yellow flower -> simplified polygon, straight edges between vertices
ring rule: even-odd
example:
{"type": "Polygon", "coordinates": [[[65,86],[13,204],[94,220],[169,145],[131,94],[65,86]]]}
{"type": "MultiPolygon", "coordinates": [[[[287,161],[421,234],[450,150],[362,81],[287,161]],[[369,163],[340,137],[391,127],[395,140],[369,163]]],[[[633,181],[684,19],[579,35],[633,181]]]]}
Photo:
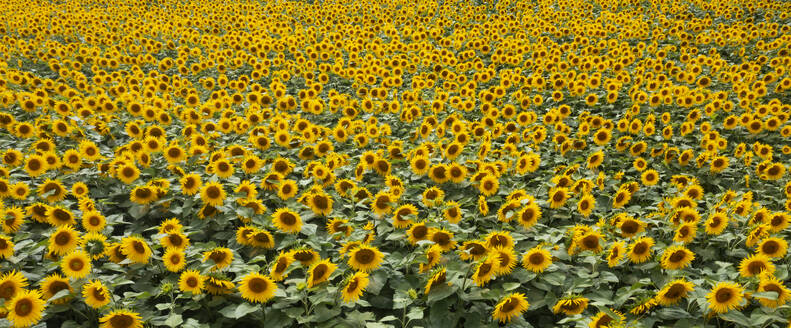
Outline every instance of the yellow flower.
{"type": "Polygon", "coordinates": [[[213,181],[205,184],[201,189],[201,198],[205,204],[213,206],[221,206],[226,198],[226,193],[224,189],[222,184],[213,181]]]}
{"type": "Polygon", "coordinates": [[[492,314],[492,317],[502,323],[511,321],[513,317],[519,316],[529,308],[529,304],[523,293],[512,293],[502,299],[495,307],[492,314]]]}
{"type": "Polygon", "coordinates": [[[552,256],[549,251],[541,247],[535,247],[525,253],[522,259],[522,264],[524,267],[526,269],[536,273],[541,273],[552,264],[552,256]]]}
{"type": "Polygon", "coordinates": [[[88,254],[81,250],[72,252],[64,256],[61,260],[61,269],[67,277],[80,279],[86,277],[91,271],[92,265],[88,254]]]}
{"type": "Polygon", "coordinates": [[[203,289],[204,289],[206,277],[202,276],[199,271],[193,270],[188,270],[181,273],[179,280],[179,290],[186,292],[190,292],[193,294],[201,294],[203,289]]]}
{"type": "Polygon", "coordinates": [[[348,263],[349,266],[356,270],[364,272],[369,272],[379,267],[383,260],[384,255],[375,247],[365,245],[361,245],[350,252],[348,263]]]}
{"type": "Polygon", "coordinates": [[[256,272],[251,272],[243,277],[241,282],[239,285],[239,289],[243,298],[251,302],[258,303],[265,303],[274,297],[275,291],[277,290],[277,286],[271,278],[256,272]]]}
{"type": "Polygon", "coordinates": [[[297,213],[287,208],[280,208],[273,214],[272,219],[273,223],[277,229],[283,232],[288,233],[295,234],[300,232],[302,227],[302,223],[301,216],[297,213]]]}
{"type": "Polygon", "coordinates": [[[143,326],[140,315],[137,313],[122,309],[118,309],[112,311],[103,317],[98,321],[102,324],[100,328],[142,328],[143,326]]]}
{"type": "Polygon", "coordinates": [[[744,291],[742,287],[736,283],[730,282],[718,282],[706,296],[709,303],[709,309],[716,313],[725,313],[733,309],[737,308],[744,297],[744,291]]]}
{"type": "Polygon", "coordinates": [[[309,272],[308,281],[308,288],[312,288],[315,286],[328,280],[330,276],[335,270],[338,266],[334,264],[328,259],[326,259],[316,263],[312,265],[308,271],[309,272]]]}
{"type": "Polygon", "coordinates": [[[364,272],[359,271],[354,273],[348,280],[344,286],[342,290],[342,298],[345,303],[350,303],[358,300],[363,293],[369,282],[368,274],[364,272]]]}
{"type": "Polygon", "coordinates": [[[94,280],[90,282],[83,285],[82,294],[86,304],[93,308],[97,309],[102,307],[110,303],[111,299],[110,293],[106,287],[98,280],[94,280]]]}
{"type": "Polygon", "coordinates": [[[29,327],[39,322],[45,307],[46,302],[41,299],[41,294],[37,291],[22,291],[12,298],[5,307],[8,309],[7,319],[12,323],[13,327],[29,327]]]}

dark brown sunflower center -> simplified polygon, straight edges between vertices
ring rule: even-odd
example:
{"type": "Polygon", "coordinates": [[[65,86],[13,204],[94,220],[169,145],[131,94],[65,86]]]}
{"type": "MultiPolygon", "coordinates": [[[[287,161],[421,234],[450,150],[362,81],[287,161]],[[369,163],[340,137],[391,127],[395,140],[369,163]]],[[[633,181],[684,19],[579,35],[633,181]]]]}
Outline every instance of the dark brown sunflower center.
{"type": "Polygon", "coordinates": [[[686,258],[686,254],[684,251],[680,250],[679,251],[675,251],[669,258],[669,261],[673,263],[677,263],[682,261],[686,258]]]}
{"type": "Polygon", "coordinates": [[[101,301],[99,302],[106,300],[106,298],[104,295],[104,294],[100,288],[93,288],[91,293],[93,297],[94,298],[98,301],[101,301]]]}
{"type": "Polygon", "coordinates": [[[82,259],[73,259],[68,264],[70,269],[74,271],[78,271],[82,270],[85,266],[85,264],[82,259]]]}
{"type": "Polygon", "coordinates": [[[17,302],[14,308],[14,311],[17,317],[24,317],[28,315],[32,312],[33,308],[33,303],[30,299],[26,298],[23,298],[18,301],[17,302]]]}
{"type": "Polygon", "coordinates": [[[219,188],[215,186],[212,186],[208,188],[206,193],[209,198],[214,199],[219,198],[220,194],[220,190],[219,188]]]}
{"type": "Polygon", "coordinates": [[[63,231],[58,233],[55,237],[55,243],[60,246],[63,246],[68,244],[71,240],[71,235],[67,232],[63,231]]]}
{"type": "Polygon", "coordinates": [[[759,261],[753,261],[748,264],[747,269],[750,273],[754,275],[759,273],[766,269],[766,265],[763,262],[759,261]]]}
{"type": "Polygon", "coordinates": [[[142,254],[146,252],[145,247],[145,246],[142,242],[138,241],[134,241],[132,244],[133,248],[137,253],[142,254]]]}
{"type": "Polygon", "coordinates": [[[542,254],[538,252],[531,254],[528,258],[529,262],[534,265],[539,265],[543,263],[545,259],[543,254],[542,254]]]}
{"type": "Polygon", "coordinates": [[[199,283],[197,278],[193,277],[189,277],[186,281],[187,286],[188,286],[191,288],[195,288],[197,287],[199,283]]]}
{"type": "Polygon", "coordinates": [[[268,287],[268,282],[265,280],[261,278],[254,278],[250,280],[248,284],[250,291],[257,294],[266,291],[268,287]]]}
{"type": "Polygon", "coordinates": [[[296,224],[296,218],[293,214],[289,213],[283,213],[280,219],[283,224],[287,226],[290,226],[296,224]]]}
{"type": "Polygon", "coordinates": [[[128,315],[124,314],[116,314],[109,320],[110,324],[111,327],[116,328],[125,328],[132,327],[134,323],[134,318],[128,315]]]}
{"type": "Polygon", "coordinates": [[[517,308],[519,304],[519,301],[515,299],[511,298],[508,298],[504,303],[501,308],[501,312],[505,313],[509,313],[517,308]]]}
{"type": "Polygon", "coordinates": [[[715,294],[715,298],[718,303],[725,303],[729,301],[734,297],[733,293],[730,289],[726,288],[722,288],[724,289],[719,289],[715,294]]]}
{"type": "Polygon", "coordinates": [[[639,224],[636,222],[632,220],[628,220],[623,223],[621,227],[622,231],[628,234],[632,234],[636,233],[639,229],[639,224]]]}
{"type": "Polygon", "coordinates": [[[367,264],[372,263],[375,258],[375,252],[369,249],[361,249],[355,253],[355,260],[360,263],[363,264],[367,264]]]}

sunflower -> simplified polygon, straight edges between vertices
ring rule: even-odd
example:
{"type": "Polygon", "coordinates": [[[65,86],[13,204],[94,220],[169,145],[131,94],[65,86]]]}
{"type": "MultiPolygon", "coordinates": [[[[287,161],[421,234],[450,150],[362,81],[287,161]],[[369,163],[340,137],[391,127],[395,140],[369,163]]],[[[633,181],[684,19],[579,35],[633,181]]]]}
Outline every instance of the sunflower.
{"type": "Polygon", "coordinates": [[[694,291],[694,284],[683,279],[678,279],[668,283],[659,291],[655,297],[656,302],[661,305],[665,306],[669,306],[673,305],[677,303],[688,295],[688,293],[694,291]]]}
{"type": "Polygon", "coordinates": [[[444,229],[434,229],[431,233],[428,239],[432,241],[437,245],[444,251],[448,251],[455,248],[457,243],[453,240],[454,234],[444,229]]]}
{"type": "Polygon", "coordinates": [[[0,235],[0,259],[5,259],[9,258],[14,255],[14,249],[15,245],[11,240],[9,237],[4,236],[0,235]]]}
{"type": "Polygon", "coordinates": [[[251,302],[258,303],[265,303],[273,297],[278,287],[272,279],[266,276],[256,272],[251,272],[243,277],[239,285],[239,289],[243,298],[251,302]]]}
{"type": "Polygon", "coordinates": [[[642,263],[646,261],[651,257],[652,251],[652,247],[655,243],[653,238],[649,237],[641,237],[629,246],[628,255],[631,262],[636,263],[642,263]]]}
{"type": "Polygon", "coordinates": [[[342,290],[341,293],[342,298],[345,303],[350,303],[355,301],[359,299],[368,285],[369,283],[369,277],[367,273],[358,271],[353,274],[347,281],[342,290]]]}
{"type": "Polygon", "coordinates": [[[272,220],[274,225],[281,231],[287,233],[295,234],[300,232],[302,227],[302,221],[301,216],[297,213],[287,208],[279,208],[272,216],[272,220]]]}
{"type": "Polygon", "coordinates": [[[420,156],[415,156],[410,162],[410,166],[414,174],[419,175],[425,175],[429,170],[430,166],[430,162],[428,157],[420,156]]]}
{"type": "Polygon", "coordinates": [[[211,259],[214,264],[211,268],[211,271],[220,270],[229,266],[233,260],[234,256],[232,251],[228,248],[222,247],[217,247],[209,251],[203,252],[203,262],[205,262],[210,259],[211,259]]]}
{"type": "Polygon", "coordinates": [[[524,268],[531,271],[535,273],[540,273],[549,267],[552,263],[552,256],[549,251],[541,247],[535,247],[525,253],[522,259],[522,264],[524,268]]]}
{"type": "Polygon", "coordinates": [[[772,276],[767,275],[762,277],[758,286],[757,292],[774,292],[778,295],[774,299],[763,297],[754,296],[763,306],[771,308],[776,308],[785,304],[791,299],[791,291],[778,279],[772,276]]]}
{"type": "MultiPolygon", "coordinates": [[[[44,299],[48,300],[56,294],[62,290],[68,290],[71,292],[73,292],[71,285],[69,283],[69,279],[60,275],[56,273],[48,276],[44,278],[40,285],[40,291],[44,299]]],[[[52,301],[52,303],[58,304],[62,304],[67,302],[72,298],[69,296],[62,298],[52,301]]]]}
{"type": "Polygon", "coordinates": [[[178,272],[183,269],[186,264],[184,251],[180,249],[174,248],[168,248],[165,252],[162,257],[163,262],[168,271],[174,272],[178,272]]]}
{"type": "Polygon", "coordinates": [[[432,274],[424,287],[424,294],[428,295],[430,293],[431,289],[436,287],[446,282],[447,276],[447,272],[445,267],[434,270],[433,274],[432,274]]]}
{"type": "Polygon", "coordinates": [[[443,190],[435,186],[433,186],[424,190],[422,194],[422,201],[425,206],[430,208],[441,204],[444,200],[445,194],[443,190]]]}
{"type": "Polygon", "coordinates": [[[498,247],[491,250],[491,256],[495,257],[499,262],[494,273],[494,274],[498,276],[507,275],[511,273],[513,269],[516,265],[518,261],[514,252],[512,248],[498,247]]]}
{"type": "Polygon", "coordinates": [[[549,195],[550,207],[554,209],[562,207],[565,203],[569,196],[568,189],[564,187],[554,187],[549,190],[549,195]]]}
{"type": "Polygon", "coordinates": [[[465,241],[460,249],[459,255],[462,260],[467,261],[471,259],[476,261],[486,256],[488,252],[486,245],[482,242],[477,240],[472,240],[470,241],[465,241]]]}
{"type": "Polygon", "coordinates": [[[138,168],[132,163],[127,163],[123,165],[118,169],[117,168],[116,174],[117,178],[127,185],[131,184],[140,177],[140,172],[138,168]]]}
{"type": "Polygon", "coordinates": [[[92,308],[97,309],[102,307],[108,304],[111,300],[111,296],[109,290],[98,280],[94,280],[83,285],[82,294],[86,304],[92,308]]]}
{"type": "Polygon", "coordinates": [[[675,242],[681,242],[685,244],[689,243],[695,238],[697,231],[697,222],[687,222],[680,225],[676,230],[673,240],[675,242]]]}
{"type": "Polygon", "coordinates": [[[603,236],[600,232],[596,231],[590,231],[574,237],[573,243],[583,251],[591,251],[595,253],[598,253],[602,251],[603,236]]]}
{"type": "Polygon", "coordinates": [[[236,286],[234,283],[226,279],[222,279],[210,276],[205,278],[205,287],[208,293],[212,295],[223,295],[232,293],[232,289],[236,286]]]}
{"type": "Polygon", "coordinates": [[[193,195],[197,193],[201,188],[202,182],[198,174],[191,173],[185,175],[179,179],[180,186],[183,194],[188,195],[193,195]]]}
{"type": "Polygon", "coordinates": [[[295,260],[299,261],[302,266],[309,266],[320,260],[319,254],[314,250],[307,248],[306,249],[302,249],[290,250],[290,254],[295,260]]]}
{"type": "Polygon", "coordinates": [[[486,243],[485,247],[490,248],[502,247],[505,248],[514,248],[514,240],[510,232],[506,231],[491,231],[485,238],[486,243]]]}
{"type": "Polygon", "coordinates": [[[710,171],[713,173],[719,173],[726,169],[729,165],[729,161],[728,157],[724,156],[716,156],[712,161],[710,165],[710,171]]]}
{"type": "Polygon", "coordinates": [[[36,324],[40,320],[45,307],[46,302],[42,300],[40,292],[34,290],[32,291],[21,291],[5,305],[8,311],[7,318],[11,322],[13,327],[28,327],[36,324]]]}
{"type": "Polygon", "coordinates": [[[604,159],[604,154],[601,150],[596,152],[595,152],[588,156],[587,161],[587,168],[595,170],[597,168],[601,165],[604,159]]]}
{"type": "Polygon", "coordinates": [[[294,260],[291,254],[281,251],[280,253],[274,262],[270,271],[270,277],[275,281],[281,281],[287,277],[288,273],[286,271],[294,260]]]}
{"type": "Polygon", "coordinates": [[[50,252],[53,252],[57,255],[63,255],[75,250],[80,243],[80,238],[78,232],[68,225],[64,225],[57,228],[55,232],[50,235],[48,248],[50,252]]]}
{"type": "Polygon", "coordinates": [[[484,176],[479,182],[478,187],[480,193],[487,197],[491,196],[495,194],[499,188],[499,180],[495,176],[489,175],[484,176]]]}
{"type": "Polygon", "coordinates": [[[160,240],[161,245],[166,249],[171,248],[181,249],[182,250],[189,246],[190,242],[188,237],[179,231],[175,231],[170,233],[165,234],[160,240]]]}
{"type": "Polygon", "coordinates": [[[39,196],[43,198],[48,202],[52,203],[60,201],[64,199],[67,193],[66,189],[58,179],[53,180],[48,178],[45,182],[40,185],[38,189],[39,196]]]}
{"type": "Polygon", "coordinates": [[[275,246],[274,239],[271,233],[266,230],[262,229],[257,229],[252,232],[249,239],[252,246],[266,249],[270,249],[275,246]]]}
{"type": "Polygon", "coordinates": [[[512,293],[502,299],[495,307],[492,314],[492,317],[502,323],[509,322],[515,317],[519,316],[529,308],[529,304],[523,293],[512,293]]]}
{"type": "Polygon", "coordinates": [[[557,301],[552,310],[556,314],[562,312],[569,316],[576,315],[581,313],[587,308],[589,300],[588,298],[582,297],[569,296],[557,301]]]}
{"type": "Polygon", "coordinates": [[[8,301],[12,299],[21,292],[28,286],[27,278],[22,275],[21,273],[15,270],[0,276],[0,297],[6,301],[8,301]]]}
{"type": "Polygon", "coordinates": [[[733,309],[737,308],[744,297],[744,291],[742,287],[736,283],[730,282],[718,282],[706,296],[709,303],[709,309],[717,313],[725,313],[733,309]]]}
{"type": "Polygon", "coordinates": [[[411,227],[406,232],[408,240],[410,244],[415,245],[419,241],[428,239],[430,235],[430,229],[425,223],[422,222],[418,223],[413,223],[411,227]]]}
{"type": "Polygon", "coordinates": [[[450,180],[449,169],[448,165],[442,164],[435,164],[430,167],[428,173],[429,177],[434,183],[438,184],[442,184],[450,180]]]}
{"type": "Polygon", "coordinates": [[[744,277],[750,277],[757,276],[762,273],[773,274],[775,270],[775,267],[768,256],[761,254],[754,254],[740,261],[739,267],[740,275],[744,277]]]}
{"type": "Polygon", "coordinates": [[[358,271],[369,272],[379,267],[383,260],[384,255],[375,247],[365,245],[361,245],[350,252],[348,262],[349,266],[358,271]]]}
{"type": "Polygon", "coordinates": [[[199,271],[193,270],[188,270],[181,273],[178,283],[179,289],[184,292],[189,292],[193,294],[201,294],[203,289],[204,289],[206,277],[202,276],[199,271]]]}
{"type": "Polygon", "coordinates": [[[641,175],[641,181],[643,185],[648,186],[652,186],[657,184],[659,179],[659,175],[657,171],[653,169],[651,169],[644,171],[641,175]]]}
{"type": "Polygon", "coordinates": [[[136,186],[130,193],[130,200],[138,204],[144,205],[152,202],[157,199],[157,195],[156,191],[152,188],[148,186],[136,186]]]}
{"type": "Polygon", "coordinates": [[[325,259],[320,261],[313,264],[308,271],[309,272],[308,281],[308,288],[311,288],[328,280],[331,275],[336,269],[337,265],[332,263],[329,259],[325,259]]]}
{"type": "Polygon", "coordinates": [[[695,254],[691,251],[685,247],[681,245],[675,245],[665,249],[661,258],[661,265],[663,269],[670,270],[676,270],[685,268],[695,259],[695,254]]]}
{"type": "Polygon", "coordinates": [[[610,250],[607,256],[608,266],[611,268],[619,264],[620,261],[624,256],[626,252],[626,248],[623,241],[619,241],[613,243],[610,248],[610,250]]]}
{"type": "Polygon", "coordinates": [[[86,277],[91,271],[92,266],[91,263],[90,258],[86,252],[79,250],[81,251],[74,251],[64,256],[61,260],[61,269],[66,276],[70,278],[74,278],[78,279],[86,277]]]}
{"type": "Polygon", "coordinates": [[[765,239],[758,243],[756,247],[758,253],[766,256],[770,258],[780,258],[784,257],[787,251],[788,247],[788,243],[784,239],[776,237],[771,237],[765,239]]]}
{"type": "Polygon", "coordinates": [[[148,263],[149,258],[153,254],[147,243],[142,238],[138,237],[131,237],[124,237],[121,242],[121,249],[120,249],[124,256],[130,260],[135,263],[148,263]]]}
{"type": "Polygon", "coordinates": [[[577,209],[583,217],[589,217],[595,208],[596,204],[595,198],[591,195],[587,193],[581,197],[577,204],[577,209]]]}
{"type": "Polygon", "coordinates": [[[349,237],[354,229],[350,224],[348,220],[344,219],[337,218],[333,218],[327,222],[326,227],[328,234],[333,235],[335,239],[339,239],[343,236],[349,237]]]}
{"type": "Polygon", "coordinates": [[[621,232],[621,237],[626,238],[631,238],[645,230],[645,222],[638,219],[632,218],[631,216],[627,216],[618,222],[618,228],[621,232]]]}
{"type": "Polygon", "coordinates": [[[498,271],[500,262],[496,256],[489,256],[482,261],[476,266],[476,270],[473,274],[473,280],[476,285],[480,287],[484,285],[492,279],[496,271],[498,271]]]}
{"type": "Polygon", "coordinates": [[[617,191],[612,200],[613,202],[612,207],[615,208],[620,208],[627,204],[630,200],[632,195],[629,191],[624,189],[621,189],[617,191]]]}
{"type": "Polygon", "coordinates": [[[613,318],[605,312],[600,312],[595,315],[590,323],[588,327],[591,328],[596,328],[609,327],[615,323],[622,323],[625,318],[622,314],[615,310],[611,308],[611,312],[617,315],[617,318],[613,318]]]}
{"type": "Polygon", "coordinates": [[[717,213],[711,214],[705,223],[705,233],[712,235],[718,235],[722,233],[727,227],[729,222],[728,216],[724,213],[720,212],[715,212],[717,213]]]}
{"type": "Polygon", "coordinates": [[[201,198],[205,204],[213,206],[221,206],[226,198],[226,193],[224,189],[222,184],[214,181],[205,184],[201,189],[201,198]]]}
{"type": "Polygon", "coordinates": [[[524,207],[517,213],[516,217],[518,222],[526,229],[528,229],[534,225],[541,217],[542,213],[540,208],[537,203],[531,202],[524,207]]]}
{"type": "Polygon", "coordinates": [[[295,196],[298,192],[298,187],[295,181],[286,179],[280,181],[279,186],[277,192],[278,197],[283,200],[287,200],[295,196]]]}
{"type": "Polygon", "coordinates": [[[34,178],[39,176],[48,170],[48,165],[44,157],[39,155],[30,155],[26,160],[24,165],[24,169],[28,174],[29,176],[34,178]]]}
{"type": "Polygon", "coordinates": [[[142,328],[143,324],[141,320],[140,314],[126,310],[122,309],[116,309],[101,318],[99,321],[101,324],[101,328],[142,328]]]}
{"type": "Polygon", "coordinates": [[[308,199],[308,203],[311,209],[315,214],[324,216],[328,216],[332,212],[333,208],[333,199],[328,195],[322,192],[320,192],[311,195],[308,199]]]}

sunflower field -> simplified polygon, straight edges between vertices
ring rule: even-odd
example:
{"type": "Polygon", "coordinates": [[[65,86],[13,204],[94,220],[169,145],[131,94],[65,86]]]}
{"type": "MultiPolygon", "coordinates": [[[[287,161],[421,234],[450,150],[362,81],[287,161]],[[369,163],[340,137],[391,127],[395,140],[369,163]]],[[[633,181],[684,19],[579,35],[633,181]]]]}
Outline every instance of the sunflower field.
{"type": "Polygon", "coordinates": [[[788,239],[791,231],[791,2],[776,0],[386,0],[228,1],[206,0],[9,0],[0,3],[0,192],[0,327],[132,328],[149,327],[639,327],[791,327],[788,239]]]}

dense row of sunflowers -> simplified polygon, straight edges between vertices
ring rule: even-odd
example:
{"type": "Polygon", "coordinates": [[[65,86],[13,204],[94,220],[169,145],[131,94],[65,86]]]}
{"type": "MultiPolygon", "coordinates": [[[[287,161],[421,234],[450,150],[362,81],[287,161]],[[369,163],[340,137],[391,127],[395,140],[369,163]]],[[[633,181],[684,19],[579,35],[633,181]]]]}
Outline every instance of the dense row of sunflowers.
{"type": "Polygon", "coordinates": [[[4,1],[0,51],[0,195],[2,199],[0,247],[0,318],[12,326],[105,327],[218,327],[244,323],[266,326],[495,326],[506,322],[518,326],[784,326],[791,317],[787,231],[791,218],[791,184],[786,173],[791,132],[791,4],[781,1],[671,1],[605,0],[468,2],[464,1],[299,1],[59,1],[4,1]]]}

